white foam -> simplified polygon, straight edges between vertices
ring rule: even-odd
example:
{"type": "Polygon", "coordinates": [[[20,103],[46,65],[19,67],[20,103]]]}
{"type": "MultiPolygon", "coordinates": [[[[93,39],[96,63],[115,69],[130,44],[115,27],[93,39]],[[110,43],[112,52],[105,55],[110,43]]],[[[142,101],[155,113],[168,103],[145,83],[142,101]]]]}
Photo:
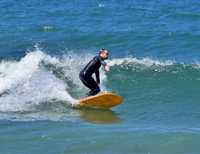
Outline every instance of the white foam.
{"type": "Polygon", "coordinates": [[[130,64],[140,64],[144,65],[148,67],[151,67],[153,65],[166,66],[175,64],[174,63],[174,62],[170,60],[163,61],[159,60],[155,60],[150,58],[144,58],[140,59],[134,58],[120,58],[116,59],[113,59],[108,61],[108,64],[111,66],[117,65],[130,64]]]}
{"type": "Polygon", "coordinates": [[[196,69],[200,69],[200,62],[196,60],[194,62],[194,66],[192,66],[196,69]]]}
{"type": "Polygon", "coordinates": [[[4,92],[4,91],[9,89],[14,86],[27,80],[31,77],[34,72],[38,70],[39,64],[43,58],[44,56],[45,55],[41,52],[40,51],[36,52],[33,52],[28,54],[18,62],[4,62],[4,61],[0,63],[0,70],[1,74],[0,79],[0,93],[4,92]]]}
{"type": "Polygon", "coordinates": [[[66,101],[70,103],[76,102],[76,99],[72,98],[70,94],[66,90],[67,86],[64,81],[59,79],[51,72],[47,70],[42,66],[41,62],[44,61],[53,64],[59,64],[59,59],[44,54],[41,50],[37,49],[33,52],[28,52],[25,57],[24,57],[19,61],[10,61],[4,62],[6,61],[0,63],[0,73],[1,71],[0,80],[0,93],[3,94],[0,98],[0,112],[15,111],[30,111],[32,106],[37,105],[41,103],[51,101],[51,100],[66,101]]]}
{"type": "Polygon", "coordinates": [[[50,26],[46,25],[48,26],[43,26],[43,30],[46,31],[51,31],[55,29],[53,26],[50,26]]]}

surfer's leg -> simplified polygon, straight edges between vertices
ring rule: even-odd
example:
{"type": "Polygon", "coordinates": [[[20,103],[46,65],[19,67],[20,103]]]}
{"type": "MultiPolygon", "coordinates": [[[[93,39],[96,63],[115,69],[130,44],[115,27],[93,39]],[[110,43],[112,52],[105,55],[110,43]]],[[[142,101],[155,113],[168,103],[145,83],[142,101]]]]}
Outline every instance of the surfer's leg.
{"type": "Polygon", "coordinates": [[[100,91],[100,89],[97,89],[90,91],[88,95],[88,96],[92,96],[98,94],[100,91]]]}
{"type": "Polygon", "coordinates": [[[89,79],[90,78],[85,76],[79,75],[79,77],[83,84],[92,91],[93,90],[93,86],[88,82],[89,79]]]}
{"type": "Polygon", "coordinates": [[[90,76],[82,76],[80,73],[79,77],[83,84],[91,90],[88,94],[88,96],[94,95],[98,93],[99,91],[100,93],[100,89],[98,85],[94,79],[90,76]]]}
{"type": "Polygon", "coordinates": [[[91,87],[91,91],[89,93],[90,97],[92,95],[95,95],[100,92],[100,89],[98,85],[95,80],[91,77],[90,76],[87,80],[87,84],[88,82],[91,87]]]}

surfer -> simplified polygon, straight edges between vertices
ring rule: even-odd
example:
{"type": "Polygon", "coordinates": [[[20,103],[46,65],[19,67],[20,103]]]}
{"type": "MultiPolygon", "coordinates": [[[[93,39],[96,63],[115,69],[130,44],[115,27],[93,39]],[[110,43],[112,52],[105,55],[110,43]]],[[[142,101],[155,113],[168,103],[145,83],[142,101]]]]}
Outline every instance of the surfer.
{"type": "Polygon", "coordinates": [[[99,70],[102,64],[104,67],[105,71],[109,71],[109,67],[104,60],[108,59],[109,53],[107,49],[102,48],[99,52],[99,55],[94,57],[83,69],[83,70],[80,71],[79,76],[80,79],[84,85],[90,89],[88,96],[90,96],[95,95],[101,91],[100,88],[100,81],[99,70]],[[96,77],[96,82],[92,76],[93,73],[95,73],[96,77]]]}

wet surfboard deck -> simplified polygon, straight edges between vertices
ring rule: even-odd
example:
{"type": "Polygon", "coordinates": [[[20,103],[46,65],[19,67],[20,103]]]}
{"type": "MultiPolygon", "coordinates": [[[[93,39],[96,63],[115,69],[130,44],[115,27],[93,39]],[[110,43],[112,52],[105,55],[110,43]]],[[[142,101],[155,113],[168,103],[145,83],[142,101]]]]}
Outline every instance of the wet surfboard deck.
{"type": "Polygon", "coordinates": [[[114,93],[110,92],[102,92],[94,96],[91,96],[80,99],[79,102],[72,106],[75,108],[89,107],[96,108],[101,108],[108,109],[118,105],[122,103],[123,102],[123,98],[120,96],[114,93]]]}

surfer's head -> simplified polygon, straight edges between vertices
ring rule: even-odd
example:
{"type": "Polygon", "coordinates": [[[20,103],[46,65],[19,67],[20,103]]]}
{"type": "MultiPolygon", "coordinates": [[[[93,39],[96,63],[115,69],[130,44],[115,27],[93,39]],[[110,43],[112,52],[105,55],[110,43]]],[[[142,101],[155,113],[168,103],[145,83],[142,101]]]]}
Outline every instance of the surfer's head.
{"type": "Polygon", "coordinates": [[[107,49],[103,48],[101,50],[100,48],[99,54],[102,59],[108,59],[109,53],[107,49]]]}

